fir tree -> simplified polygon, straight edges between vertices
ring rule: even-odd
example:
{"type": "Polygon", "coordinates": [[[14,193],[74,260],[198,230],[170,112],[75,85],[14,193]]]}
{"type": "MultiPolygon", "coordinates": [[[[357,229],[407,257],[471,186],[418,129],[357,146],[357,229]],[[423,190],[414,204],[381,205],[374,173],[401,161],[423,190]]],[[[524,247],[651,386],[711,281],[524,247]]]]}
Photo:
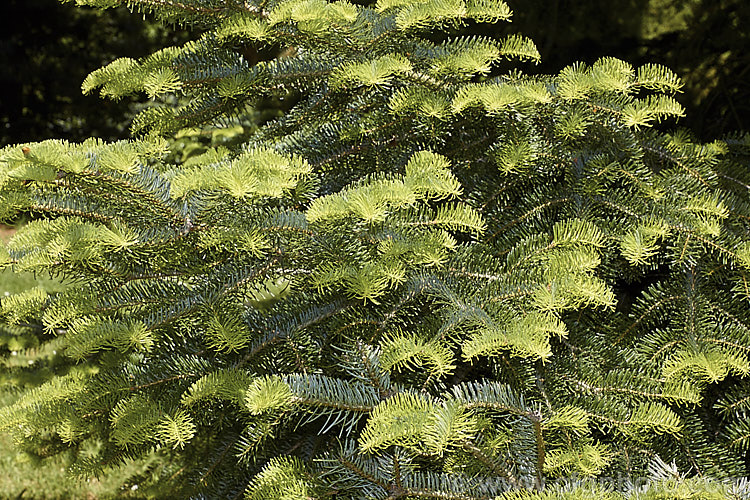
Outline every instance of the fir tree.
{"type": "Polygon", "coordinates": [[[0,313],[8,326],[38,319],[72,363],[68,369],[0,411],[0,430],[13,432],[21,449],[43,456],[69,447],[78,453],[73,472],[90,476],[132,460],[153,461],[139,491],[158,497],[277,499],[536,498],[749,498],[748,469],[750,390],[750,271],[748,137],[740,136],[705,144],[656,124],[681,116],[678,76],[658,65],[635,67],[610,57],[541,77],[497,69],[502,61],[538,61],[534,43],[516,34],[503,39],[450,35],[458,25],[510,21],[511,9],[500,0],[381,0],[368,8],[343,1],[129,0],[77,0],[77,4],[106,8],[120,5],[204,32],[199,40],[163,50],[141,60],[120,59],[88,76],[82,89],[115,99],[141,92],[154,101],[133,123],[134,140],[112,143],[47,141],[5,147],[0,160],[0,218],[31,212],[36,217],[0,251],[0,263],[19,271],[44,271],[67,280],[69,287],[53,296],[37,289],[2,299],[0,313]],[[170,160],[167,138],[180,131],[241,121],[263,98],[294,98],[290,112],[265,124],[238,146],[213,148],[182,163],[170,160]],[[578,484],[572,479],[620,478],[618,483],[578,484]],[[281,56],[267,61],[254,55],[273,47],[281,56]]]}

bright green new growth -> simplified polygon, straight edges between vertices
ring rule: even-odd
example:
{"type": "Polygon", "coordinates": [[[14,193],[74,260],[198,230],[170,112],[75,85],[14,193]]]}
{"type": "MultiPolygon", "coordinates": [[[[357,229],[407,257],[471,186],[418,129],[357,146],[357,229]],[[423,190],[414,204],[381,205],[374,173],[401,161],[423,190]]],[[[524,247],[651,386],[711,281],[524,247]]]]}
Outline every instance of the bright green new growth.
{"type": "Polygon", "coordinates": [[[132,124],[137,139],[110,144],[92,138],[80,145],[52,141],[5,147],[0,153],[0,219],[28,212],[35,217],[0,252],[0,267],[62,276],[70,286],[55,295],[36,289],[0,299],[0,319],[10,327],[34,327],[67,356],[66,368],[0,412],[0,430],[13,432],[21,450],[41,456],[94,441],[101,444],[93,455],[78,453],[72,471],[89,476],[129,461],[150,460],[149,477],[134,478],[143,494],[159,498],[566,499],[749,498],[748,471],[750,392],[750,270],[748,137],[738,136],[703,145],[658,123],[682,116],[677,75],[656,64],[638,68],[612,58],[566,67],[558,75],[536,76],[498,70],[498,63],[539,61],[534,43],[516,34],[503,38],[451,34],[471,20],[489,24],[511,20],[511,9],[502,1],[456,0],[380,1],[370,8],[342,1],[88,0],[75,3],[105,8],[121,5],[203,31],[201,39],[139,60],[120,59],[88,76],[82,89],[114,99],[139,92],[153,100],[132,124]],[[232,124],[269,96],[294,100],[289,112],[253,130],[243,144],[215,147],[177,164],[169,153],[169,137],[232,124]],[[279,58],[256,61],[250,55],[270,46],[280,49],[279,58]],[[600,479],[601,484],[559,482],[569,478],[600,479]]]}
{"type": "Polygon", "coordinates": [[[287,158],[273,151],[258,149],[246,153],[224,164],[205,165],[192,169],[186,169],[176,174],[171,180],[171,189],[170,193],[173,198],[181,198],[194,191],[207,190],[215,190],[224,191],[234,198],[257,197],[279,198],[287,191],[296,188],[300,178],[311,173],[311,166],[305,161],[293,157],[287,158]]]}

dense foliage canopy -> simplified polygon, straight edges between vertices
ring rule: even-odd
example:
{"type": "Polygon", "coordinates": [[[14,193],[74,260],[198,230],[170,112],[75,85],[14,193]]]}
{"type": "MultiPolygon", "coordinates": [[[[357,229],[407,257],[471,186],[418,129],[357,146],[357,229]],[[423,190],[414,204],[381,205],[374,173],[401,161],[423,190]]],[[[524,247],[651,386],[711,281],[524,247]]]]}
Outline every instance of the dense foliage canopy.
{"type": "Polygon", "coordinates": [[[200,39],[138,59],[121,58],[87,76],[83,90],[116,99],[141,93],[155,101],[133,120],[134,140],[111,143],[91,138],[78,145],[55,140],[5,147],[0,154],[0,218],[31,212],[36,217],[0,251],[0,264],[18,271],[43,271],[67,279],[69,287],[53,296],[38,288],[1,299],[0,314],[7,325],[23,326],[39,319],[47,342],[69,359],[63,370],[0,412],[0,430],[12,431],[23,450],[44,456],[70,447],[78,451],[74,471],[91,475],[131,460],[149,460],[149,474],[138,479],[143,495],[203,498],[673,498],[749,498],[748,471],[750,388],[750,272],[748,136],[737,135],[705,144],[663,125],[685,113],[673,96],[683,85],[673,72],[657,64],[634,66],[612,57],[567,66],[555,75],[529,75],[507,63],[540,60],[535,44],[516,33],[497,38],[455,32],[470,21],[482,26],[511,20],[512,10],[501,0],[381,0],[369,7],[321,0],[186,0],[178,2],[78,0],[77,4],[110,7],[122,5],[204,31],[200,39]],[[270,98],[293,100],[291,110],[232,143],[177,161],[166,137],[235,126],[270,98]],[[265,49],[278,58],[257,57],[265,49]]]}

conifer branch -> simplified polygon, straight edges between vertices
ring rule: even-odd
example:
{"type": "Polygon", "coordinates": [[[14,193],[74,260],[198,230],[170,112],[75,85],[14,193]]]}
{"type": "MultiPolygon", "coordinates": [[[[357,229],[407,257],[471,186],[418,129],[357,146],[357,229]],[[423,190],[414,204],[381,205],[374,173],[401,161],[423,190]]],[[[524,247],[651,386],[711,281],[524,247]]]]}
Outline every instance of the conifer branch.
{"type": "Polygon", "coordinates": [[[695,169],[689,167],[683,160],[683,159],[671,154],[667,150],[644,144],[642,146],[645,150],[653,153],[659,156],[662,160],[666,160],[680,167],[689,173],[693,177],[699,181],[707,188],[711,187],[710,183],[695,169]]]}
{"type": "Polygon", "coordinates": [[[371,483],[379,486],[385,491],[390,491],[390,485],[380,480],[364,471],[353,462],[342,456],[337,457],[337,461],[347,469],[354,473],[358,476],[366,480],[371,483]]]}
{"type": "Polygon", "coordinates": [[[648,317],[656,310],[664,305],[676,300],[684,298],[682,295],[674,295],[672,296],[664,297],[654,303],[632,323],[615,339],[615,344],[619,343],[625,338],[648,317]]]}
{"type": "Polygon", "coordinates": [[[489,235],[489,240],[491,241],[510,228],[520,223],[539,212],[547,209],[553,206],[564,203],[568,203],[572,201],[572,199],[564,196],[563,198],[553,199],[533,208],[520,216],[508,222],[493,233],[489,235]]]}
{"type": "Polygon", "coordinates": [[[87,474],[126,460],[151,457],[154,472],[138,478],[152,496],[196,495],[263,500],[283,498],[421,498],[474,500],[507,497],[673,496],[688,473],[721,478],[747,476],[750,350],[747,271],[750,267],[745,135],[701,145],[685,132],[652,126],[684,112],[673,96],[682,86],[676,74],[656,64],[637,67],[610,57],[539,77],[505,69],[505,60],[538,62],[538,49],[524,37],[458,36],[444,28],[510,19],[511,11],[502,0],[379,0],[374,5],[341,1],[83,0],[76,3],[105,8],[123,4],[163,21],[204,29],[200,40],[137,60],[122,58],[88,76],[82,87],[114,99],[141,93],[160,101],[135,116],[132,129],[149,133],[130,141],[45,141],[0,149],[0,217],[6,221],[28,212],[35,218],[0,248],[0,267],[62,275],[72,282],[61,293],[36,288],[0,299],[0,369],[48,379],[0,411],[0,423],[24,449],[40,454],[99,441],[91,457],[76,454],[74,467],[87,474]],[[620,475],[680,478],[622,492],[547,489],[551,477],[620,475]],[[337,453],[329,431],[339,432],[345,443],[337,453]],[[535,492],[521,492],[526,477],[534,482],[535,492]],[[292,47],[272,59],[276,47],[292,47]]]}
{"type": "Polygon", "coordinates": [[[210,8],[187,4],[185,3],[173,0],[129,0],[128,4],[139,4],[152,7],[171,7],[179,9],[191,14],[196,14],[207,15],[219,13],[226,9],[216,8],[210,8]]]}
{"type": "Polygon", "coordinates": [[[487,468],[499,476],[509,481],[510,485],[516,488],[522,487],[518,479],[512,472],[503,467],[495,460],[489,456],[482,450],[468,441],[463,441],[462,445],[467,451],[487,468]]]}

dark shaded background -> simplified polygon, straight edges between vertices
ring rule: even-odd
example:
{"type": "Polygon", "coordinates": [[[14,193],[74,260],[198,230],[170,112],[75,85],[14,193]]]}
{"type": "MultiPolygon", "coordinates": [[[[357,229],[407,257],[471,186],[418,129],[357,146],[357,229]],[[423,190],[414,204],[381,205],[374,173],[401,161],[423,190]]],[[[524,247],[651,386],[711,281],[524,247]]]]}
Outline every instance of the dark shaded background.
{"type": "Polygon", "coordinates": [[[546,73],[556,72],[577,59],[590,63],[603,56],[614,56],[636,65],[650,62],[664,64],[679,74],[685,83],[684,92],[677,98],[687,109],[687,117],[678,124],[690,129],[703,140],[710,140],[734,131],[750,131],[750,0],[507,0],[515,10],[513,27],[535,41],[542,55],[542,63],[537,70],[546,73]]]}
{"type": "MultiPolygon", "coordinates": [[[[688,116],[678,124],[690,128],[702,139],[709,140],[733,131],[750,129],[750,0],[512,0],[508,0],[515,12],[513,24],[496,27],[471,27],[492,34],[519,32],[533,38],[543,55],[543,64],[523,69],[534,72],[553,73],[574,61],[592,62],[604,55],[614,56],[638,65],[648,62],[662,63],[676,71],[686,82],[685,92],[678,98],[687,108],[688,116]]],[[[60,4],[55,0],[0,0],[0,145],[55,137],[78,141],[93,135],[109,139],[128,137],[127,129],[136,100],[106,101],[95,95],[81,96],[80,84],[88,73],[118,57],[142,57],[166,45],[183,43],[190,36],[179,30],[168,29],[121,8],[102,12],[60,4]]]]}
{"type": "Polygon", "coordinates": [[[0,145],[53,138],[80,141],[90,136],[114,139],[127,137],[133,104],[139,99],[116,102],[101,99],[98,95],[82,96],[81,83],[90,72],[120,57],[142,57],[162,47],[186,42],[189,36],[182,31],[165,28],[155,22],[144,22],[143,18],[124,9],[101,11],[61,4],[56,0],[0,0],[0,145]]]}

